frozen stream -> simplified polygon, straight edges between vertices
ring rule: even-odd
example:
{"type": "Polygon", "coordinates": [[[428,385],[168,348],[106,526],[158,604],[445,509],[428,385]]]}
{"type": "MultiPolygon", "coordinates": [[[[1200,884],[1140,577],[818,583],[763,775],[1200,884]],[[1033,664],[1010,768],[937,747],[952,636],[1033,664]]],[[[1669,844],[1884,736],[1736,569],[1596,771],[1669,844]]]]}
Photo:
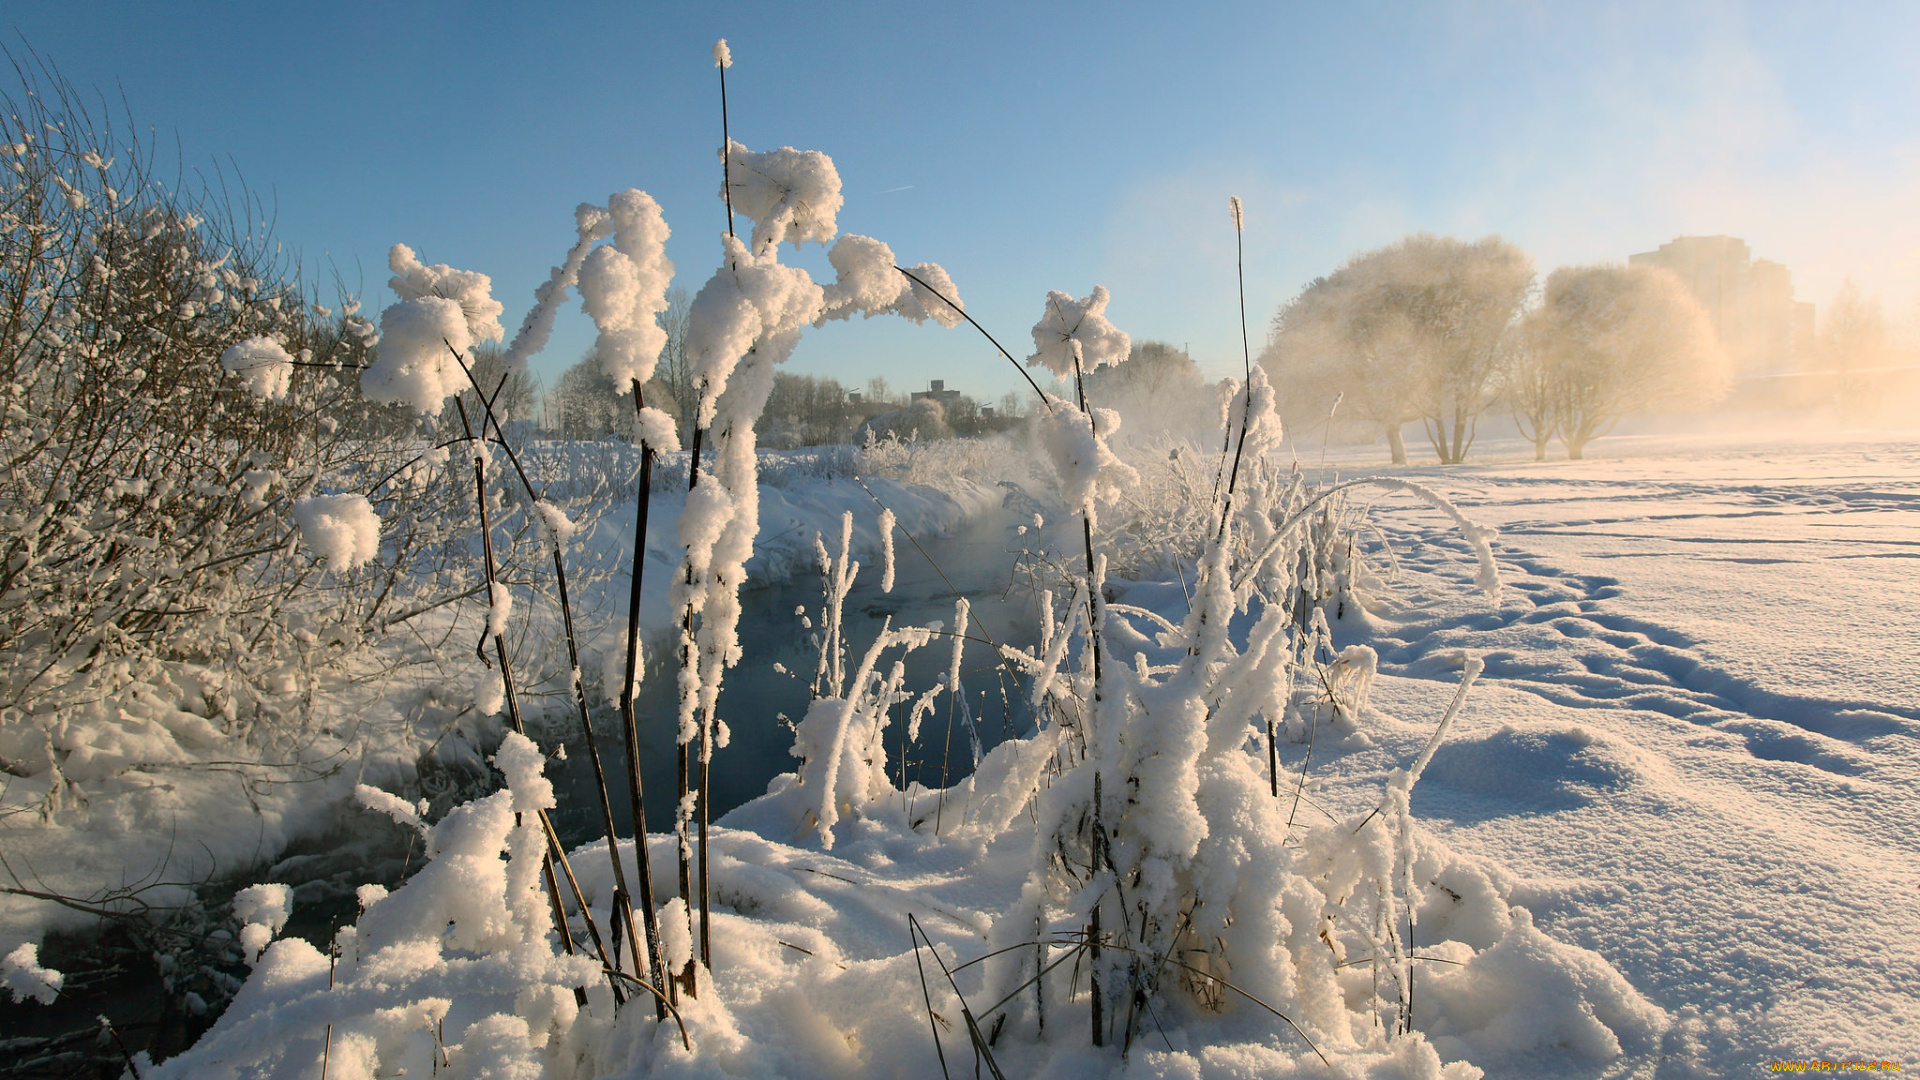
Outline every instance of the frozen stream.
{"type": "MultiPolygon", "coordinates": [[[[880,566],[863,564],[844,606],[849,676],[884,625],[953,625],[956,595],[968,598],[972,621],[962,661],[962,683],[982,751],[1033,726],[1026,702],[981,638],[981,630],[1001,644],[1027,645],[1038,635],[1034,594],[1016,569],[1023,540],[1010,513],[998,509],[972,519],[953,535],[920,539],[926,556],[896,533],[896,580],[891,593],[880,592],[880,566]]],[[[784,582],[751,588],[743,593],[742,660],[724,679],[717,714],[731,729],[731,745],[714,753],[711,772],[712,818],[764,793],[771,778],[798,766],[789,752],[793,734],[781,718],[797,721],[805,715],[818,654],[797,607],[818,627],[823,596],[818,572],[802,572],[784,582]]],[[[647,644],[648,667],[637,705],[649,832],[671,830],[676,789],[675,742],[677,640],[660,634],[647,644]]],[[[920,737],[908,750],[908,778],[932,787],[970,773],[974,754],[965,716],[945,698],[923,721],[920,737]]],[[[569,845],[601,837],[604,831],[585,741],[577,730],[566,739],[567,763],[553,770],[559,795],[555,824],[569,845]]],[[[631,832],[618,711],[597,704],[593,716],[619,833],[631,832]]],[[[950,639],[941,639],[907,656],[904,689],[917,695],[943,676],[952,656],[950,639]]],[[[897,778],[905,704],[894,707],[895,722],[887,731],[888,771],[897,778]]],[[[883,654],[878,670],[886,671],[900,654],[896,647],[883,654]]]]}

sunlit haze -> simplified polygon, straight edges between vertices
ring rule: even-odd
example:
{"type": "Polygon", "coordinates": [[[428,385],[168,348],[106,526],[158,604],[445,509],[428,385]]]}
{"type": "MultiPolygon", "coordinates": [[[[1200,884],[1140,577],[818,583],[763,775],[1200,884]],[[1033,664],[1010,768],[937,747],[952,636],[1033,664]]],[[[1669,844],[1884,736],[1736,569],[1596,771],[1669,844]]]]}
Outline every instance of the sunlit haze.
{"type": "MultiPolygon", "coordinates": [[[[1240,366],[1228,194],[1245,199],[1249,317],[1256,349],[1277,306],[1348,255],[1420,229],[1472,238],[1496,231],[1527,249],[1539,267],[1625,257],[1683,234],[1731,234],[1793,271],[1799,298],[1823,305],[1849,273],[1901,320],[1920,296],[1920,90],[1906,72],[1920,11],[1908,5],[1627,5],[1322,6],[1257,4],[1024,6],[577,5],[439,4],[232,5],[17,3],[0,23],[84,89],[99,89],[198,171],[224,164],[277,208],[277,234],[316,277],[332,273],[381,303],[388,246],[405,241],[428,259],[491,273],[511,326],[568,243],[572,207],[636,185],[664,204],[681,285],[696,289],[718,259],[720,108],[711,42],[729,38],[731,133],[753,149],[788,145],[830,153],[846,182],[841,228],[886,238],[904,259],[942,262],[978,318],[1018,352],[1050,287],[1082,295],[1098,282],[1113,290],[1112,317],[1133,335],[1187,345],[1209,373],[1240,366]]],[[[987,401],[1015,385],[1013,373],[971,334],[855,320],[808,336],[791,367],[853,383],[884,374],[898,387],[936,376],[987,401]]],[[[591,343],[588,321],[572,313],[538,367],[549,379],[591,343]]],[[[817,247],[798,259],[826,267],[817,247]]]]}

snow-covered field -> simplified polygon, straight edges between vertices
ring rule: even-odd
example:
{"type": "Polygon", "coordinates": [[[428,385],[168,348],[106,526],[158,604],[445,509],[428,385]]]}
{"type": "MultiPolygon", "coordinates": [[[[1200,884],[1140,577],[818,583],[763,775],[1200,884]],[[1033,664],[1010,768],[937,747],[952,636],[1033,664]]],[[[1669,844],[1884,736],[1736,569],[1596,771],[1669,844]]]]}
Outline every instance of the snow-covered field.
{"type": "MultiPolygon", "coordinates": [[[[1908,561],[1920,556],[1920,443],[1883,437],[1610,439],[1594,461],[1534,463],[1495,443],[1468,467],[1391,470],[1445,493],[1478,522],[1501,530],[1495,551],[1505,584],[1496,602],[1474,587],[1475,559],[1454,523],[1400,494],[1377,495],[1364,536],[1381,579],[1362,589],[1365,609],[1335,623],[1336,642],[1376,649],[1380,668],[1357,737],[1280,744],[1283,781],[1308,780],[1291,814],[1304,826],[1356,821],[1378,802],[1386,775],[1420,755],[1473,656],[1486,668],[1412,792],[1424,899],[1413,935],[1412,1025],[1425,1039],[1385,1041],[1392,1018],[1362,1007],[1344,1022],[1302,993],[1308,1031],[1349,1024],[1330,1051],[1338,1075],[1437,1076],[1438,1061],[1466,1061],[1493,1077],[1745,1076],[1790,1061],[1920,1062],[1919,979],[1920,590],[1908,561]]],[[[843,815],[830,850],[791,780],[729,815],[714,832],[714,981],[679,1005],[693,1050],[641,1000],[614,1018],[595,964],[560,958],[513,894],[448,896],[516,835],[506,808],[538,803],[537,760],[502,761],[515,791],[447,821],[433,872],[370,906],[338,965],[296,939],[271,947],[230,1011],[196,1049],[157,1069],[159,1076],[308,1075],[324,1053],[335,1076],[372,1063],[477,1076],[922,1076],[975,1068],[955,985],[975,1012],[987,1011],[991,964],[940,975],[994,948],[995,921],[1020,899],[1035,834],[993,781],[1024,767],[1016,742],[945,797],[913,786],[843,815]],[[490,910],[495,922],[423,945],[428,927],[480,923],[490,910]],[[584,1010],[561,987],[593,986],[584,1010]]],[[[1304,1042],[1268,1011],[1216,990],[1222,1012],[1163,1003],[1128,1054],[1089,1046],[1077,962],[1053,975],[1067,1010],[1036,1039],[1030,1007],[995,1044],[995,1064],[1009,1076],[1323,1076],[1304,1042]]],[[[1180,619],[1185,585],[1115,582],[1119,600],[1180,619]]],[[[587,899],[604,909],[613,886],[603,841],[572,853],[587,899]]],[[[1353,1007],[1388,976],[1367,963],[1339,970],[1338,984],[1353,1007]]],[[[1326,460],[1328,478],[1388,472],[1360,452],[1326,460]]],[[[651,838],[655,880],[672,895],[673,842],[651,838]]],[[[1251,746],[1247,774],[1265,791],[1264,748],[1251,746]]],[[[1233,970],[1243,988],[1273,974],[1233,970]]]]}
{"type": "MultiPolygon", "coordinates": [[[[1374,698],[1385,712],[1416,721],[1461,648],[1482,656],[1488,669],[1414,796],[1414,810],[1459,849],[1487,855],[1527,881],[1528,905],[1551,934],[1597,950],[1676,1020],[1644,1075],[1750,1075],[1777,1060],[1920,1060],[1920,943],[1920,574],[1920,444],[1881,438],[1686,439],[1649,437],[1606,442],[1602,460],[1481,466],[1426,473],[1478,521],[1498,527],[1506,590],[1497,614],[1461,587],[1435,587],[1460,564],[1428,553],[1452,545],[1437,518],[1381,502],[1374,517],[1407,557],[1393,612],[1375,624],[1383,673],[1374,698]]],[[[1385,763],[1360,755],[1336,767],[1361,776],[1385,763]]]]}

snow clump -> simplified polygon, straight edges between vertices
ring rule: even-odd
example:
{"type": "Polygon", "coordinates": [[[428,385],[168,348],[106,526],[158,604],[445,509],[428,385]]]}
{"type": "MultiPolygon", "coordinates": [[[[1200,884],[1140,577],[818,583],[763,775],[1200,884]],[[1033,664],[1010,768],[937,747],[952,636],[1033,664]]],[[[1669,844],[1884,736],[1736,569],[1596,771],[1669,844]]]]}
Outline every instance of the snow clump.
{"type": "Polygon", "coordinates": [[[379,520],[368,500],[362,495],[348,493],[307,497],[294,504],[293,511],[303,543],[316,557],[325,561],[330,570],[352,570],[375,559],[379,552],[379,520]]]}
{"type": "Polygon", "coordinates": [[[785,240],[797,245],[809,241],[825,243],[837,234],[836,214],[844,203],[840,179],[831,158],[823,152],[783,147],[764,152],[752,152],[739,142],[730,140],[724,152],[727,158],[727,185],[733,209],[756,222],[750,241],[754,252],[768,252],[785,240]]]}
{"type": "Polygon", "coordinates": [[[1087,297],[1077,300],[1058,290],[1048,292],[1046,311],[1032,329],[1035,352],[1025,360],[1029,366],[1043,366],[1057,378],[1065,379],[1074,374],[1077,358],[1084,373],[1125,361],[1130,353],[1130,337],[1104,316],[1111,295],[1105,287],[1096,285],[1087,297]]]}
{"type": "Polygon", "coordinates": [[[595,347],[603,372],[612,380],[616,393],[626,394],[635,382],[644,384],[652,375],[659,353],[666,343],[666,333],[656,317],[668,307],[665,295],[674,273],[674,265],[663,253],[670,232],[657,202],[643,190],[631,189],[611,196],[606,209],[614,229],[614,243],[596,248],[584,260],[578,275],[583,309],[591,316],[599,333],[595,347]]]}
{"type": "Polygon", "coordinates": [[[829,261],[837,273],[835,282],[824,287],[824,305],[815,325],[823,325],[830,320],[848,319],[856,310],[867,318],[883,314],[896,314],[921,325],[930,319],[948,329],[962,321],[964,306],[948,273],[936,263],[922,263],[903,273],[897,266],[894,253],[883,241],[856,234],[841,236],[829,251],[829,261]]]}
{"type": "Polygon", "coordinates": [[[268,336],[256,335],[229,346],[221,356],[222,366],[227,370],[239,374],[252,394],[263,400],[279,400],[285,397],[292,373],[293,359],[281,343],[268,336]]]}
{"type": "Polygon", "coordinates": [[[475,343],[502,340],[504,331],[497,319],[504,306],[491,298],[489,276],[440,264],[426,267],[405,244],[395,244],[388,260],[394,274],[388,284],[401,299],[381,313],[381,336],[373,364],[362,374],[362,390],[371,401],[407,404],[423,415],[438,410],[446,398],[463,390],[469,384],[460,360],[475,343]]]}
{"type": "Polygon", "coordinates": [[[424,265],[406,244],[396,244],[389,251],[389,266],[394,274],[387,284],[403,302],[419,299],[442,298],[453,300],[460,306],[472,340],[476,342],[503,340],[504,329],[497,319],[505,307],[490,296],[491,282],[489,275],[473,271],[455,269],[444,264],[424,265]]]}
{"type": "Polygon", "coordinates": [[[446,298],[428,297],[390,305],[381,315],[381,338],[372,364],[362,373],[362,391],[373,402],[406,404],[422,415],[435,412],[448,397],[463,390],[467,383],[466,375],[460,372],[452,354],[465,351],[472,345],[464,315],[458,302],[446,298]]]}
{"type": "Polygon", "coordinates": [[[0,960],[0,987],[4,987],[15,1003],[25,1003],[29,998],[47,1006],[53,1003],[64,981],[64,974],[39,965],[36,944],[28,942],[21,944],[0,960]]]}
{"type": "Polygon", "coordinates": [[[291,914],[293,894],[290,887],[284,884],[269,883],[255,885],[239,891],[233,899],[233,916],[242,926],[240,937],[249,964],[254,964],[278,931],[282,930],[291,914]]]}
{"type": "Polygon", "coordinates": [[[613,229],[612,220],[606,209],[583,202],[575,210],[576,238],[561,266],[551,268],[549,279],[535,290],[535,301],[506,350],[503,360],[509,370],[518,370],[528,359],[543,350],[550,336],[555,317],[568,289],[577,283],[579,272],[593,244],[613,229]]]}
{"type": "Polygon", "coordinates": [[[1098,407],[1085,414],[1064,400],[1047,393],[1043,399],[1047,408],[1033,413],[1033,429],[1047,460],[1058,478],[1061,495],[1068,508],[1097,524],[1097,501],[1103,497],[1116,497],[1124,489],[1139,483],[1139,473],[1118,457],[1108,445],[1108,437],[1121,426],[1118,412],[1098,407]]]}

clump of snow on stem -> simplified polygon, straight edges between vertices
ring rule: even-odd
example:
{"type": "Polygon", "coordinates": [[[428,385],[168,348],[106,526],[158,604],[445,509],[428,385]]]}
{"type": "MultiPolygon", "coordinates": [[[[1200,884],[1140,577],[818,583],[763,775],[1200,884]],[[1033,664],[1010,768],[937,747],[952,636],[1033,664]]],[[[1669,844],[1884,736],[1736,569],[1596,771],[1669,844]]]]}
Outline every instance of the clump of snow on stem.
{"type": "Polygon", "coordinates": [[[453,268],[444,264],[424,265],[406,244],[395,244],[389,252],[389,267],[394,273],[387,283],[402,302],[432,298],[451,299],[460,306],[471,340],[475,342],[500,341],[506,333],[498,320],[504,305],[490,296],[491,278],[483,273],[453,268]]]}
{"type": "Polygon", "coordinates": [[[1082,373],[1123,362],[1130,355],[1130,337],[1111,323],[1104,314],[1111,297],[1106,287],[1096,285],[1088,296],[1077,300],[1058,290],[1049,291],[1044,314],[1031,331],[1036,350],[1025,362],[1030,366],[1043,366],[1057,378],[1064,379],[1074,376],[1077,359],[1082,373]]]}
{"type": "Polygon", "coordinates": [[[691,303],[685,344],[693,381],[701,390],[696,423],[702,429],[713,426],[716,400],[726,389],[735,368],[750,349],[784,360],[797,342],[800,329],[816,317],[824,301],[822,289],[801,269],[781,265],[773,249],[756,258],[735,236],[724,237],[724,264],[702,287],[691,303]]]}
{"type": "Polygon", "coordinates": [[[828,254],[829,261],[836,271],[836,281],[824,287],[823,308],[818,320],[848,319],[856,311],[869,318],[885,311],[896,302],[909,283],[896,268],[895,255],[887,244],[874,238],[856,234],[847,234],[834,243],[828,254]]]}
{"type": "Polygon", "coordinates": [[[284,398],[290,381],[293,367],[293,358],[279,341],[263,335],[256,335],[231,345],[222,353],[221,364],[227,370],[239,374],[252,394],[264,400],[278,400],[284,398]]]}
{"type": "Polygon", "coordinates": [[[964,304],[953,281],[940,265],[928,262],[915,265],[909,271],[915,280],[909,280],[909,287],[888,310],[920,324],[929,319],[946,328],[957,326],[963,319],[964,304]]]}
{"type": "Polygon", "coordinates": [[[882,314],[897,314],[921,325],[930,318],[947,329],[960,323],[964,306],[950,277],[941,266],[931,263],[919,264],[906,273],[897,268],[895,255],[887,244],[863,235],[849,234],[840,238],[829,251],[829,260],[836,270],[836,281],[824,287],[824,306],[816,324],[837,319],[848,319],[856,311],[868,318],[882,314]]]}
{"type": "Polygon", "coordinates": [[[732,67],[731,53],[726,39],[722,38],[717,41],[713,48],[713,57],[715,66],[723,69],[732,67]]]}
{"type": "Polygon", "coordinates": [[[63,973],[40,966],[37,954],[37,945],[28,941],[19,945],[0,960],[0,987],[4,987],[15,1003],[22,1003],[31,999],[48,1006],[54,1002],[64,981],[63,973]]]}
{"type": "Polygon", "coordinates": [[[1106,440],[1121,424],[1117,411],[1095,407],[1089,416],[1067,401],[1048,394],[1044,396],[1045,407],[1032,413],[1033,431],[1046,459],[1058,478],[1061,494],[1069,509],[1097,522],[1097,501],[1103,497],[1113,497],[1139,481],[1139,473],[1115,454],[1106,440]]]}
{"type": "Polygon", "coordinates": [[[882,551],[883,574],[881,588],[882,593],[891,593],[895,580],[895,569],[893,532],[896,525],[896,517],[891,509],[883,508],[879,517],[878,526],[882,551]]]}
{"type": "Polygon", "coordinates": [[[239,891],[233,899],[233,915],[242,927],[239,939],[245,949],[248,964],[254,963],[276,933],[283,929],[291,913],[293,896],[292,889],[284,884],[267,883],[254,885],[239,891]]]}
{"type": "Polygon", "coordinates": [[[371,811],[387,815],[397,823],[419,831],[424,835],[428,828],[422,817],[427,802],[412,803],[398,796],[366,784],[357,784],[355,790],[355,802],[371,811]]]}
{"type": "Polygon", "coordinates": [[[490,605],[485,635],[491,637],[503,635],[513,604],[511,592],[505,584],[496,581],[489,584],[490,605]]]}
{"type": "Polygon", "coordinates": [[[380,340],[373,364],[362,373],[362,390],[371,401],[405,403],[424,415],[438,410],[446,398],[468,387],[462,359],[473,344],[503,339],[504,331],[497,319],[504,306],[490,297],[491,278],[478,272],[454,269],[443,264],[425,266],[405,244],[395,244],[388,260],[394,275],[388,283],[401,300],[382,311],[380,340]]]}
{"type": "Polygon", "coordinates": [[[733,209],[756,222],[751,241],[754,251],[768,251],[783,241],[826,243],[837,234],[836,216],[843,203],[840,176],[827,154],[786,147],[755,153],[738,142],[730,140],[726,149],[728,185],[733,209]]]}
{"type": "Polygon", "coordinates": [[[676,425],[673,419],[660,409],[649,406],[640,409],[635,420],[637,435],[644,445],[656,451],[677,451],[681,449],[676,425]]]}
{"type": "Polygon", "coordinates": [[[656,316],[667,308],[666,293],[675,270],[663,247],[671,234],[657,202],[643,190],[631,189],[611,196],[606,208],[614,227],[614,243],[596,248],[583,261],[578,277],[582,304],[600,332],[595,347],[603,372],[612,380],[617,394],[628,393],[633,385],[650,379],[667,335],[656,316]]]}
{"type": "Polygon", "coordinates": [[[535,516],[541,528],[543,535],[559,549],[564,550],[578,531],[579,526],[574,522],[557,506],[545,499],[538,499],[533,506],[535,516]]]}
{"type": "Polygon", "coordinates": [[[604,208],[583,202],[575,209],[576,239],[561,266],[551,268],[549,280],[535,290],[535,305],[529,311],[502,358],[508,370],[517,370],[544,348],[550,336],[555,316],[569,289],[577,282],[580,269],[594,243],[612,229],[612,218],[604,208]]]}
{"type": "Polygon", "coordinates": [[[381,314],[381,335],[373,363],[361,375],[363,394],[373,402],[406,404],[422,415],[438,411],[446,398],[463,390],[468,383],[452,353],[465,351],[472,345],[467,323],[459,302],[446,298],[426,297],[393,304],[381,314]]]}
{"type": "Polygon", "coordinates": [[[323,559],[330,570],[352,570],[376,558],[379,552],[379,520],[367,498],[358,494],[345,494],[310,496],[295,503],[292,509],[303,543],[315,557],[323,559]]]}
{"type": "Polygon", "coordinates": [[[630,639],[625,626],[615,627],[616,647],[602,654],[600,668],[600,684],[605,701],[611,705],[618,705],[623,699],[623,692],[629,692],[638,697],[645,661],[642,637],[637,635],[630,639]],[[634,679],[631,685],[623,687],[630,661],[634,679]]]}

